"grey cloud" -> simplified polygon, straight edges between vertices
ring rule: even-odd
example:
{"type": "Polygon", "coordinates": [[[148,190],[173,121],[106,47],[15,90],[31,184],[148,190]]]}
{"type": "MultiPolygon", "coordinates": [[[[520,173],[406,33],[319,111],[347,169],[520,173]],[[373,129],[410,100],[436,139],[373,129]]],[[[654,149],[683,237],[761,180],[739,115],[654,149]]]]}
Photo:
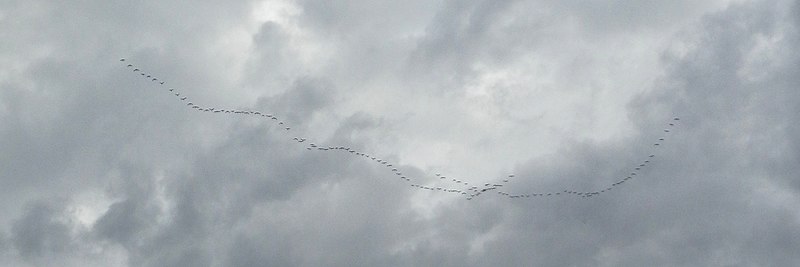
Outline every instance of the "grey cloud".
{"type": "Polygon", "coordinates": [[[303,123],[311,120],[314,113],[326,108],[337,100],[336,88],[331,83],[324,79],[311,77],[299,77],[293,81],[290,88],[285,92],[277,96],[266,99],[261,99],[256,107],[262,107],[266,110],[274,110],[277,116],[285,117],[287,122],[294,123],[303,123]]]}
{"type": "Polygon", "coordinates": [[[47,254],[55,254],[69,250],[72,240],[70,233],[70,225],[58,220],[61,215],[61,210],[51,204],[40,202],[32,203],[26,209],[26,213],[13,224],[12,229],[12,241],[15,249],[19,252],[21,256],[28,259],[32,259],[43,256],[47,254]]]}
{"type": "MultiPolygon", "coordinates": [[[[691,43],[692,50],[685,54],[664,57],[669,71],[652,92],[642,95],[630,104],[631,118],[644,122],[638,126],[642,134],[657,128],[671,113],[683,117],[675,135],[668,138],[668,144],[652,170],[619,189],[623,192],[596,199],[590,204],[564,203],[554,210],[543,211],[540,205],[524,204],[526,216],[512,222],[528,234],[517,232],[507,238],[511,244],[497,244],[489,254],[511,260],[507,265],[535,262],[548,266],[571,264],[628,266],[649,265],[690,266],[698,265],[723,266],[796,265],[798,258],[789,254],[800,245],[774,236],[781,231],[789,238],[795,236],[797,221],[784,220],[785,209],[770,203],[775,195],[797,192],[787,188],[788,192],[764,192],[758,189],[767,184],[783,185],[794,180],[797,150],[784,142],[795,139],[786,130],[796,119],[797,95],[788,89],[793,84],[781,68],[796,68],[797,56],[785,57],[786,65],[772,67],[774,71],[755,82],[746,80],[742,75],[747,54],[755,49],[756,41],[762,36],[785,35],[771,51],[783,51],[796,45],[797,31],[783,31],[798,22],[779,9],[785,2],[773,1],[768,4],[752,3],[734,6],[705,18],[699,28],[685,41],[691,43]],[[552,232],[564,234],[535,240],[553,240],[553,245],[532,245],[548,249],[540,255],[509,255],[515,247],[530,247],[526,236],[539,235],[550,236],[552,232]],[[586,225],[565,223],[564,216],[586,219],[586,225]],[[523,218],[540,218],[529,224],[523,218]],[[583,251],[582,256],[572,255],[575,250],[583,251]]],[[[553,162],[582,162],[565,166],[553,165],[549,162],[535,163],[523,167],[523,175],[546,177],[559,174],[569,177],[571,172],[578,176],[577,181],[590,181],[618,171],[611,162],[632,162],[631,154],[643,146],[637,145],[624,151],[593,148],[567,152],[553,162]]]]}
{"type": "Polygon", "coordinates": [[[426,1],[383,2],[363,1],[332,1],[305,0],[297,2],[302,11],[298,23],[303,26],[326,38],[337,40],[356,40],[361,41],[363,37],[394,36],[412,33],[427,22],[425,18],[440,10],[441,3],[426,1]]]}
{"type": "Polygon", "coordinates": [[[683,22],[683,20],[691,18],[695,15],[710,8],[724,7],[724,1],[705,1],[701,3],[694,1],[599,1],[593,2],[571,1],[543,1],[542,8],[550,9],[554,13],[579,21],[585,32],[590,36],[594,35],[613,34],[636,31],[661,30],[666,27],[683,22]]]}
{"type": "MultiPolygon", "coordinates": [[[[790,1],[744,2],[706,15],[695,24],[688,24],[710,8],[686,1],[658,3],[632,1],[579,3],[572,1],[449,1],[439,4],[416,2],[386,4],[303,1],[295,3],[304,11],[289,20],[311,39],[291,39],[296,32],[277,22],[265,22],[252,32],[249,47],[223,49],[229,30],[247,24],[253,2],[127,3],[63,4],[31,1],[3,4],[0,21],[20,21],[0,27],[4,40],[0,54],[0,93],[0,182],[3,186],[0,226],[0,264],[90,266],[487,266],[798,266],[796,197],[798,192],[798,96],[798,5],[790,1]],[[318,135],[316,142],[373,150],[425,184],[430,172],[394,151],[393,130],[403,126],[395,114],[379,114],[346,105],[363,93],[376,98],[365,104],[378,106],[394,101],[410,109],[432,99],[459,100],[432,88],[458,93],[481,72],[469,68],[474,62],[502,70],[538,53],[546,55],[567,41],[593,43],[623,35],[645,34],[687,25],[691,26],[664,38],[668,48],[661,57],[664,74],[626,106],[634,132],[624,138],[595,142],[566,135],[554,153],[527,161],[512,159],[518,179],[509,182],[509,192],[593,190],[606,186],[652,150],[651,144],[671,115],[683,118],[651,164],[638,178],[609,193],[589,199],[573,198],[509,199],[488,195],[469,201],[416,190],[372,162],[340,152],[307,151],[290,137],[318,135]],[[296,128],[288,133],[261,119],[195,112],[177,104],[161,87],[140,80],[115,61],[119,53],[201,103],[274,113],[296,128]],[[72,212],[82,196],[98,189],[110,204],[98,210],[92,225],[79,225],[72,212]],[[327,61],[321,66],[305,66],[294,56],[297,40],[325,42],[327,61]],[[394,90],[407,90],[409,98],[379,99],[394,90]],[[216,53],[246,54],[235,63],[216,53]],[[319,125],[330,128],[327,135],[310,128],[319,125]],[[250,103],[241,95],[260,95],[250,103]]],[[[447,123],[470,125],[469,118],[453,116],[447,123]]],[[[498,127],[496,136],[506,137],[509,131],[498,127]]],[[[556,83],[571,83],[557,75],[556,83]]],[[[538,149],[522,140],[518,145],[538,149]]]]}
{"type": "Polygon", "coordinates": [[[280,249],[291,246],[286,242],[270,242],[273,244],[259,244],[259,242],[266,242],[266,240],[274,240],[274,236],[268,236],[272,238],[259,239],[253,238],[243,235],[238,235],[228,251],[226,265],[231,266],[287,266],[298,265],[292,259],[291,255],[280,249]]]}
{"type": "MultiPolygon", "coordinates": [[[[174,210],[170,215],[172,219],[167,225],[162,225],[155,235],[145,242],[138,250],[140,256],[130,260],[133,265],[158,266],[210,266],[211,257],[203,244],[208,241],[207,219],[198,206],[196,196],[190,193],[177,193],[174,210]]],[[[181,188],[181,190],[191,190],[191,188],[181,188]]]]}
{"type": "Polygon", "coordinates": [[[150,208],[145,207],[143,201],[139,199],[133,198],[113,203],[103,215],[93,226],[93,231],[100,237],[109,239],[128,247],[132,246],[133,244],[144,230],[154,223],[152,220],[157,214],[150,208]]]}
{"type": "MultiPolygon", "coordinates": [[[[489,60],[502,61],[510,56],[513,50],[504,45],[516,45],[513,39],[518,34],[513,27],[504,27],[500,25],[501,18],[508,9],[513,7],[512,1],[449,1],[436,15],[426,29],[425,36],[421,38],[416,47],[409,57],[409,67],[411,75],[426,75],[442,76],[454,79],[457,84],[463,84],[465,78],[475,74],[471,69],[473,63],[489,60]]],[[[535,32],[537,27],[526,29],[535,32]]]]}
{"type": "Polygon", "coordinates": [[[8,251],[9,247],[10,247],[8,243],[9,241],[7,240],[8,238],[5,233],[6,232],[0,232],[0,254],[4,254],[8,251]]]}

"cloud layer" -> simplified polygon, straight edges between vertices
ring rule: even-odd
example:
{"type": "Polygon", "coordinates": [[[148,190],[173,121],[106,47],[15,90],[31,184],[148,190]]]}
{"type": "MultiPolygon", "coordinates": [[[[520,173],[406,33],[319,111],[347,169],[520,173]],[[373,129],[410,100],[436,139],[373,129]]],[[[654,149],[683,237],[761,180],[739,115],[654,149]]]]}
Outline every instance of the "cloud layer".
{"type": "Polygon", "coordinates": [[[10,1],[0,6],[0,182],[0,266],[754,266],[799,266],[800,180],[799,111],[800,7],[792,1],[672,1],[668,3],[633,1],[595,2],[545,1],[407,1],[381,4],[373,1],[105,2],[10,1]],[[512,193],[598,190],[619,180],[648,155],[673,115],[682,119],[657,150],[658,156],[632,180],[609,192],[590,198],[562,197],[510,199],[491,192],[474,199],[415,189],[376,162],[346,153],[310,151],[290,139],[299,135],[326,144],[340,144],[381,157],[427,186],[445,185],[432,174],[440,173],[478,183],[497,183],[510,172],[516,175],[502,189],[512,193]],[[174,87],[198,105],[271,112],[293,127],[289,132],[269,120],[245,116],[221,116],[193,110],[155,83],[143,80],[117,61],[121,56],[174,87]]]}

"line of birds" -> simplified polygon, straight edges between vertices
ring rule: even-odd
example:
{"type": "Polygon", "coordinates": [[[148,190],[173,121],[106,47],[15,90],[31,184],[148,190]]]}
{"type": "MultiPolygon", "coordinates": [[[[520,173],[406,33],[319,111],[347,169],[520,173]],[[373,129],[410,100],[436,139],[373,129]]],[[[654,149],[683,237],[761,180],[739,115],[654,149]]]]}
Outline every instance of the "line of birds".
{"type": "MultiPolygon", "coordinates": [[[[436,181],[440,183],[449,183],[450,187],[423,184],[421,180],[404,174],[395,164],[370,154],[359,151],[347,146],[326,146],[314,143],[304,137],[292,137],[293,141],[299,144],[308,144],[304,148],[310,151],[317,151],[342,152],[365,158],[379,164],[393,173],[396,178],[407,183],[412,187],[421,190],[449,193],[462,196],[469,200],[494,191],[499,195],[514,199],[563,196],[573,196],[585,198],[593,197],[610,191],[633,179],[639,171],[651,164],[656,154],[650,154],[626,176],[599,190],[593,191],[583,191],[567,190],[547,192],[534,192],[519,194],[512,194],[502,188],[516,175],[510,174],[499,182],[493,183],[471,183],[464,179],[459,179],[435,173],[436,181]]],[[[278,125],[285,132],[291,131],[291,127],[278,117],[272,114],[259,111],[231,109],[225,109],[201,106],[190,101],[188,97],[180,93],[177,89],[166,86],[164,81],[144,72],[140,69],[129,63],[122,57],[119,62],[125,62],[126,66],[142,77],[163,87],[171,94],[188,107],[201,112],[235,115],[244,115],[260,117],[278,125]]],[[[680,119],[676,117],[666,124],[670,127],[663,130],[665,134],[670,133],[670,128],[676,125],[680,119]]],[[[653,145],[654,149],[659,147],[666,139],[661,137],[653,145]]]]}

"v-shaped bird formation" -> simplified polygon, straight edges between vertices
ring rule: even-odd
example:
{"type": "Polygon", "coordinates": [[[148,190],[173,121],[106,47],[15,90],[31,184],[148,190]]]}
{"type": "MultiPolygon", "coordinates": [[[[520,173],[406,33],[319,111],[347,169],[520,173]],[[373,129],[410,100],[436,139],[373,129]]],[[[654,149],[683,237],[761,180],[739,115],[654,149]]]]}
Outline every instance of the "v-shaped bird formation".
{"type": "MultiPolygon", "coordinates": [[[[305,150],[312,151],[344,153],[369,160],[383,167],[399,180],[418,190],[432,191],[452,194],[462,196],[467,200],[471,200],[482,195],[494,192],[498,195],[514,199],[570,196],[585,198],[590,198],[614,190],[623,184],[635,178],[639,172],[651,164],[656,156],[656,150],[665,141],[665,137],[661,137],[653,144],[651,153],[644,157],[638,165],[631,169],[630,173],[610,184],[602,188],[591,191],[579,191],[566,189],[558,191],[517,193],[512,193],[508,190],[503,189],[515,175],[511,173],[498,182],[478,184],[470,182],[465,179],[456,178],[437,173],[433,175],[435,183],[424,183],[423,179],[404,174],[399,167],[392,163],[379,157],[345,146],[338,146],[324,145],[313,142],[307,138],[296,136],[290,140],[302,145],[305,150]]],[[[162,80],[155,77],[151,74],[146,73],[132,64],[127,64],[126,59],[122,58],[118,61],[123,62],[132,72],[149,81],[163,88],[185,106],[199,112],[229,116],[248,116],[261,118],[275,124],[284,132],[291,133],[291,127],[278,116],[261,111],[211,107],[197,104],[191,101],[188,96],[182,94],[175,88],[170,87],[162,80]]],[[[677,117],[670,119],[663,131],[665,135],[681,120],[677,117]]]]}

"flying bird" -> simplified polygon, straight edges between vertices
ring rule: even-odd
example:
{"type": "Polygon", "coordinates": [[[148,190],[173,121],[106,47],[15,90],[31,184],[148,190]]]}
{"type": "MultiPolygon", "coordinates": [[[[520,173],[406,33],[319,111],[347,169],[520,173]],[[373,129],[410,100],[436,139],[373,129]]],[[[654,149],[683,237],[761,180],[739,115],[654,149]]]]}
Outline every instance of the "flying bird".
{"type": "MultiPolygon", "coordinates": [[[[478,196],[483,192],[494,190],[500,195],[506,196],[513,199],[534,196],[548,196],[559,195],[563,192],[519,194],[512,194],[498,190],[509,182],[510,178],[516,177],[514,173],[507,175],[507,178],[502,179],[502,183],[495,184],[491,183],[487,183],[480,189],[476,186],[467,187],[469,183],[459,179],[451,178],[452,182],[459,184],[464,184],[465,188],[462,190],[452,188],[431,186],[422,186],[418,184],[411,184],[411,186],[421,189],[451,193],[456,193],[459,195],[465,195],[466,199],[470,200],[478,196]]],[[[303,147],[309,150],[316,148],[321,151],[340,150],[344,150],[351,153],[369,158],[391,169],[398,178],[408,181],[412,181],[408,177],[404,176],[399,170],[387,161],[374,157],[360,151],[353,150],[348,147],[342,146],[337,146],[319,147],[311,142],[310,147],[303,147]]],[[[222,113],[251,114],[278,121],[278,125],[284,125],[284,130],[290,130],[290,127],[286,127],[285,122],[271,114],[263,113],[260,111],[250,111],[217,109],[209,107],[203,108],[188,101],[187,106],[206,112],[222,113]]],[[[632,179],[637,173],[633,171],[630,175],[614,183],[609,187],[598,191],[582,192],[577,192],[569,190],[564,190],[564,194],[580,195],[581,197],[588,198],[610,190],[614,187],[632,179]]],[[[162,86],[166,83],[151,75],[143,72],[138,68],[133,68],[133,72],[141,72],[140,75],[145,76],[153,81],[158,81],[162,86]]],[[[182,101],[188,100],[188,97],[184,96],[176,92],[174,88],[169,88],[169,91],[182,101]]],[[[634,169],[637,171],[641,170],[651,160],[645,160],[644,164],[640,164],[634,169]]],[[[663,131],[669,133],[671,128],[678,123],[671,121],[667,123],[670,126],[663,131]]],[[[299,143],[306,141],[305,138],[296,137],[292,138],[299,143]]],[[[660,141],[653,144],[655,146],[661,145],[665,139],[663,137],[658,139],[660,141]]],[[[448,177],[436,172],[436,176],[443,180],[448,177]]],[[[673,117],[672,121],[678,121],[679,117],[673,117]]],[[[655,154],[649,154],[648,158],[653,158],[655,154]]],[[[118,61],[127,61],[124,57],[118,61]]],[[[134,65],[126,63],[128,68],[134,65]]]]}

